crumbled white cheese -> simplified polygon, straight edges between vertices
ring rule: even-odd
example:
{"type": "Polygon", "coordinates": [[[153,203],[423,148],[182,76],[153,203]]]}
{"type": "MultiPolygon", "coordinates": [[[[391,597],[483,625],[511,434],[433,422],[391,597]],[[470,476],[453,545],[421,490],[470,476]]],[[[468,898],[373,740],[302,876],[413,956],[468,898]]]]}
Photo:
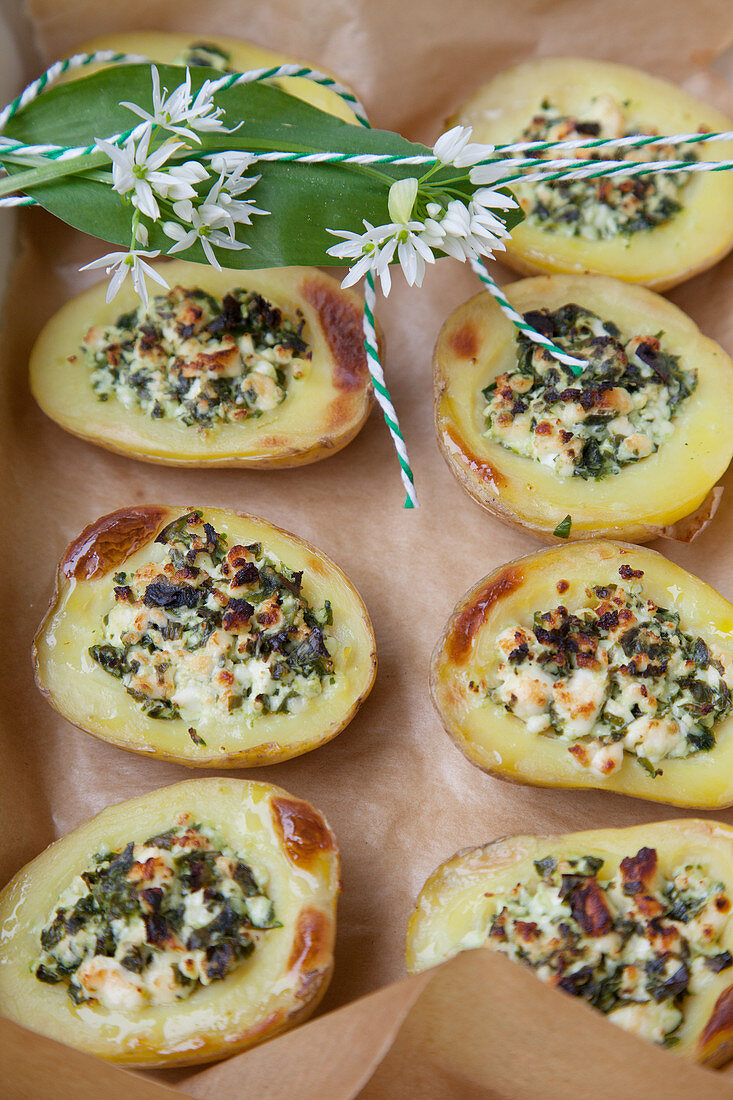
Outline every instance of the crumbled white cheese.
{"type": "Polygon", "coordinates": [[[498,665],[483,690],[523,723],[529,734],[547,734],[565,743],[576,766],[604,778],[624,765],[624,752],[638,759],[650,774],[664,759],[680,759],[715,746],[714,726],[731,712],[733,676],[729,659],[700,639],[685,633],[678,617],[644,598],[640,584],[588,586],[589,606],[570,611],[564,606],[534,616],[534,630],[517,623],[508,627],[496,638],[498,665]]]}

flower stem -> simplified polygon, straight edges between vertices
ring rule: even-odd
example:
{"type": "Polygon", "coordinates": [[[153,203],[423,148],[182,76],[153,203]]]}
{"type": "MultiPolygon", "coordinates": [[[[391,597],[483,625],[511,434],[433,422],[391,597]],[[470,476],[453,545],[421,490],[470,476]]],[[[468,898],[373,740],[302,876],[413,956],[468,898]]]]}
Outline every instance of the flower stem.
{"type": "Polygon", "coordinates": [[[430,167],[419,179],[419,183],[421,188],[425,185],[426,181],[430,179],[436,172],[444,166],[439,162],[430,167]]]}
{"type": "Polygon", "coordinates": [[[75,175],[109,163],[109,159],[105,153],[100,152],[89,154],[68,160],[54,161],[40,167],[13,174],[0,180],[0,197],[19,191],[27,192],[39,185],[66,176],[75,175]]]}

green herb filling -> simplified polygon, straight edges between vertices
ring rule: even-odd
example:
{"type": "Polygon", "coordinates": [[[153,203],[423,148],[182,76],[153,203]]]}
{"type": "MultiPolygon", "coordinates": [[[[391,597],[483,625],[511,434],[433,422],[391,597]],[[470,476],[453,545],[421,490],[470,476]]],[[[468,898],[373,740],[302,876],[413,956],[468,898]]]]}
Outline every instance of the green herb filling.
{"type": "Polygon", "coordinates": [[[659,870],[656,850],[642,847],[636,855],[624,858],[616,874],[603,874],[605,859],[591,854],[572,859],[549,856],[534,863],[534,871],[512,889],[491,895],[493,914],[485,944],[532,968],[538,977],[593,1005],[619,1026],[660,1045],[671,1046],[678,1041],[688,997],[705,989],[716,974],[733,966],[732,954],[719,943],[726,929],[731,906],[726,887],[699,864],[677,867],[668,877],[659,870]]]}
{"type": "Polygon", "coordinates": [[[265,932],[280,926],[267,893],[248,865],[218,839],[212,829],[193,822],[189,815],[181,814],[172,829],[139,843],[131,841],[123,850],[98,852],[94,864],[73,880],[40,935],[40,953],[33,966],[36,979],[49,984],[65,983],[72,1002],[126,1010],[180,1002],[210,983],[224,979],[250,955],[265,932]]]}
{"type": "MultiPolygon", "coordinates": [[[[684,190],[690,178],[689,171],[674,171],[633,177],[620,175],[586,179],[564,180],[513,185],[529,223],[565,237],[580,237],[593,241],[610,239],[652,229],[669,221],[683,208],[684,190]]],[[[622,108],[609,94],[595,97],[583,119],[561,114],[546,100],[522,133],[522,140],[556,142],[593,138],[610,139],[636,135],[641,132],[629,127],[622,108]]],[[[580,149],[562,152],[562,159],[603,160],[624,160],[631,164],[656,160],[697,160],[700,146],[695,144],[672,145],[661,143],[637,148],[580,149]]],[[[559,157],[558,153],[527,151],[525,157],[546,159],[559,157]]]]}
{"type": "Polygon", "coordinates": [[[605,478],[655,453],[673,433],[673,420],[697,384],[697,372],[681,368],[679,357],[665,351],[660,338],[664,334],[624,336],[613,322],[604,319],[573,302],[553,311],[545,309],[528,311],[523,318],[563,350],[589,363],[579,377],[520,332],[517,336],[517,368],[497,376],[482,392],[486,402],[483,412],[487,436],[508,449],[548,466],[559,477],[605,478]]]}
{"type": "MultiPolygon", "coordinates": [[[[497,639],[498,664],[494,684],[483,684],[486,694],[522,721],[529,731],[558,739],[564,744],[578,766],[605,778],[621,768],[626,757],[633,759],[653,777],[662,773],[656,766],[665,759],[681,759],[716,747],[715,727],[732,713],[731,670],[724,655],[714,652],[703,639],[683,630],[678,612],[666,610],[644,596],[639,583],[644,573],[625,564],[618,571],[627,584],[591,585],[585,589],[589,605],[572,613],[563,605],[535,614],[532,626],[510,626],[497,639]]],[[[567,590],[567,582],[560,582],[559,591],[567,590]]]]}
{"type": "Polygon", "coordinates": [[[225,715],[238,710],[246,721],[270,713],[295,713],[334,682],[334,665],[329,646],[336,647],[326,628],[333,622],[329,600],[320,611],[313,609],[302,591],[303,572],[292,571],[259,544],[227,546],[227,537],[202,520],[202,513],[190,512],[173,521],[157,536],[153,558],[134,572],[115,574],[114,603],[99,628],[99,641],[90,647],[90,656],[110,675],[118,679],[148,717],[159,719],[185,718],[193,726],[212,711],[225,715]]]}
{"type": "Polygon", "coordinates": [[[220,423],[237,423],[262,416],[285,400],[291,380],[304,376],[311,353],[301,335],[304,323],[300,314],[293,320],[257,293],[234,289],[220,300],[200,289],[185,289],[179,286],[117,319],[114,325],[91,327],[82,343],[83,357],[89,369],[92,388],[99,401],[118,400],[126,409],[138,409],[153,419],[171,419],[206,431],[220,423]]]}

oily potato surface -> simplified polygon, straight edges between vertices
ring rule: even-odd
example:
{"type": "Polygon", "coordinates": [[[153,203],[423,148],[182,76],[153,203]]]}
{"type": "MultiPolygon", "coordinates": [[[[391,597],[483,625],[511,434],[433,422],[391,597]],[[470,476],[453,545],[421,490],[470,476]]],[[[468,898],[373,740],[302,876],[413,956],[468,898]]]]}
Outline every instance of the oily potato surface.
{"type": "Polygon", "coordinates": [[[663,350],[679,358],[681,368],[697,370],[697,384],[672,421],[674,432],[655,453],[603,479],[557,476],[552,469],[485,436],[483,388],[498,375],[516,368],[516,329],[486,292],[477,295],[454,311],[442,327],[433,355],[434,413],[439,446],[454,476],[474,500],[508,525],[528,530],[545,541],[553,541],[553,532],[565,515],[571,515],[570,540],[608,537],[643,542],[662,535],[688,541],[709,517],[710,494],[733,457],[733,440],[726,427],[726,410],[733,402],[733,362],[720,346],[701,333],[690,317],[656,293],[602,276],[554,275],[519,280],[505,288],[509,301],[520,313],[545,308],[552,311],[573,302],[616,324],[625,338],[662,333],[663,350]]]}
{"type": "MultiPolygon", "coordinates": [[[[524,63],[495,76],[460,107],[451,121],[473,126],[474,140],[498,145],[516,142],[545,99],[561,114],[580,118],[596,96],[609,95],[625,108],[627,131],[654,132],[664,135],[696,133],[701,127],[712,132],[725,132],[733,128],[729,117],[672,84],[622,64],[567,57],[542,59],[524,63]]],[[[596,272],[662,290],[671,287],[718,262],[733,246],[733,177],[727,172],[696,174],[683,189],[683,208],[665,222],[651,229],[600,240],[589,240],[579,236],[566,237],[525,221],[514,229],[507,253],[507,261],[523,274],[596,272]]],[[[728,141],[705,144],[699,155],[706,160],[730,160],[733,147],[728,141]]]]}
{"type": "Polygon", "coordinates": [[[298,1023],[313,1011],[326,989],[332,969],[339,862],[337,843],[326,821],[315,808],[270,783],[214,778],[186,781],[110,807],[52,845],[19,872],[0,895],[0,1008],[10,1019],[54,1039],[114,1062],[140,1066],[186,1065],[218,1059],[247,1048],[298,1023]],[[264,880],[282,927],[270,930],[248,959],[224,978],[198,990],[186,1001],[126,1011],[85,1004],[74,1007],[64,983],[52,986],[38,981],[30,969],[40,950],[39,933],[54,912],[61,894],[75,877],[90,866],[99,848],[118,850],[169,829],[179,813],[189,813],[197,823],[212,826],[224,842],[264,880]]]}
{"type": "Polygon", "coordinates": [[[101,402],[92,388],[80,343],[91,326],[113,325],[118,317],[140,305],[132,286],[124,287],[112,302],[105,303],[106,284],[97,284],[66,303],[42,329],[30,357],[30,388],[43,411],[66,430],[107,449],[141,460],[168,465],[198,467],[293,467],[333,455],[355,437],[371,410],[372,391],[363,342],[361,299],[351,292],[342,290],[332,277],[310,268],[285,268],[256,271],[219,270],[181,260],[160,264],[161,273],[171,287],[200,288],[221,299],[234,288],[256,291],[291,318],[304,317],[303,337],[313,354],[301,377],[290,379],[284,401],[272,410],[244,421],[216,423],[206,431],[173,418],[153,419],[136,404],[128,408],[114,397],[101,402]]]}
{"type": "Polygon", "coordinates": [[[307,543],[257,517],[210,508],[201,509],[202,519],[227,536],[229,546],[260,542],[292,570],[303,570],[302,591],[312,607],[322,607],[326,598],[331,602],[334,620],[328,631],[333,639],[334,679],[298,713],[264,713],[249,721],[239,712],[203,711],[193,722],[185,713],[174,719],[151,718],[142,712],[119,680],[111,676],[89,655],[89,647],[100,640],[104,616],[114,604],[115,573],[121,569],[133,571],[152,560],[163,561],[163,548],[155,544],[156,535],[169,523],[192,510],[179,507],[141,506],[120,510],[93,523],[68,547],[58,568],[56,591],[33,644],[37,683],[47,700],[64,718],[97,737],[131,751],[194,766],[235,768],[271,764],[303,754],[333,738],[347,725],[371,690],[376,672],[376,652],[371,621],[359,595],[340,569],[327,557],[307,543]],[[189,728],[195,725],[197,740],[192,739],[189,728]]]}
{"type": "Polygon", "coordinates": [[[733,605],[711,587],[651,549],[599,540],[543,550],[502,566],[471,589],[455,607],[432,657],[430,682],[433,700],[447,732],[471,762],[495,777],[536,786],[607,790],[679,806],[714,809],[733,805],[733,716],[715,725],[716,747],[681,759],[665,758],[661,764],[662,773],[653,778],[626,752],[622,766],[605,778],[575,764],[565,741],[529,732],[524,722],[491,698],[484,698],[469,687],[472,682],[493,682],[501,656],[495,639],[511,625],[531,626],[535,611],[544,612],[561,604],[571,612],[587,606],[586,586],[617,583],[622,564],[643,572],[642,593],[661,607],[679,612],[681,629],[702,639],[733,661],[733,605]]]}
{"type": "MultiPolygon", "coordinates": [[[[407,937],[407,968],[412,974],[433,966],[484,939],[497,905],[496,894],[533,875],[533,862],[550,856],[574,858],[591,854],[604,859],[603,877],[617,874],[621,860],[644,847],[655,848],[663,875],[689,863],[699,863],[733,893],[733,828],[714,821],[686,819],[615,829],[605,829],[554,836],[515,836],[461,851],[438,867],[424,884],[409,922],[407,937]]],[[[733,988],[729,970],[718,973],[704,990],[686,999],[679,1041],[671,1050],[688,1059],[720,1067],[733,1056],[733,988]]],[[[733,949],[733,922],[729,918],[721,936],[720,949],[733,949]]]]}

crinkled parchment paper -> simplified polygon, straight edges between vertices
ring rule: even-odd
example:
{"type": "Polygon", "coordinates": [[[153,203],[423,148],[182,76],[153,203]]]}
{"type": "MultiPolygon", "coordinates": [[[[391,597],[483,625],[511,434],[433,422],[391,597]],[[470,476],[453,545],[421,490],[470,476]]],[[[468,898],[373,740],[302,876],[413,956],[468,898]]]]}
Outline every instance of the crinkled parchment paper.
{"type": "MultiPolygon", "coordinates": [[[[377,410],[348,449],[319,464],[290,472],[179,471],[115,456],[66,434],[37,409],[27,389],[28,352],[41,326],[70,295],[91,282],[76,269],[106,248],[33,209],[24,213],[5,311],[2,359],[4,467],[3,592],[6,646],[0,669],[4,702],[1,719],[0,874],[2,882],[49,843],[107,805],[196,774],[184,768],[138,757],[94,740],[57,717],[34,688],[29,657],[31,639],[49,599],[56,562],[67,543],[91,519],[125,505],[151,502],[202,503],[255,512],[313,542],[339,563],[362,593],[374,621],[380,664],[375,690],[355,720],[333,743],[292,762],[247,773],[279,784],[323,809],[341,842],[343,880],[335,975],[320,1015],[404,977],[403,947],[406,922],[415,896],[432,868],[459,848],[516,832],[621,826],[685,815],[684,811],[604,793],[543,790],[504,784],[472,768],[446,736],[428,698],[428,658],[449,612],[467,588],[497,565],[538,548],[534,539],[501,526],[462,493],[438,453],[432,425],[431,352],[439,327],[452,309],[479,289],[471,272],[449,259],[429,271],[422,291],[407,289],[400,278],[378,314],[386,336],[385,370],[409,448],[422,508],[405,512],[396,458],[377,410]]],[[[432,143],[450,112],[478,85],[508,65],[539,55],[583,55],[633,64],[675,81],[733,113],[723,53],[733,41],[733,11],[728,1],[464,0],[395,3],[391,0],[273,0],[265,4],[247,0],[134,0],[114,5],[91,0],[28,0],[36,43],[45,62],[69,52],[83,39],[111,30],[166,29],[242,37],[335,71],[361,95],[374,123],[432,143]]],[[[539,1096],[538,1059],[552,1059],[569,1027],[598,1053],[602,1081],[628,1086],[628,1066],[672,1095],[723,1094],[723,1079],[691,1069],[607,1026],[582,1006],[553,995],[517,968],[493,958],[395,987],[309,1027],[213,1069],[154,1075],[200,1096],[245,1096],[256,1081],[260,1095],[352,1096],[398,1035],[365,1096],[539,1096]],[[468,1043],[470,1006],[485,1017],[476,975],[492,985],[498,1030],[486,1045],[468,1043]],[[430,1030],[432,1056],[419,1042],[430,1030]],[[686,1081],[688,1093],[668,1090],[686,1081]]],[[[133,1079],[33,1037],[31,1065],[18,1070],[16,1095],[43,1096],[40,1073],[63,1096],[62,1077],[106,1093],[132,1095],[133,1079]]],[[[656,547],[733,598],[733,474],[727,475],[724,499],[715,521],[693,545],[660,544],[656,547]]],[[[669,294],[709,334],[733,353],[733,257],[669,294]]],[[[558,1079],[547,1071],[543,1095],[554,1096],[558,1079]]],[[[582,1092],[584,1077],[564,1077],[582,1092]]],[[[8,1051],[21,1050],[7,1030],[8,1051]]]]}

